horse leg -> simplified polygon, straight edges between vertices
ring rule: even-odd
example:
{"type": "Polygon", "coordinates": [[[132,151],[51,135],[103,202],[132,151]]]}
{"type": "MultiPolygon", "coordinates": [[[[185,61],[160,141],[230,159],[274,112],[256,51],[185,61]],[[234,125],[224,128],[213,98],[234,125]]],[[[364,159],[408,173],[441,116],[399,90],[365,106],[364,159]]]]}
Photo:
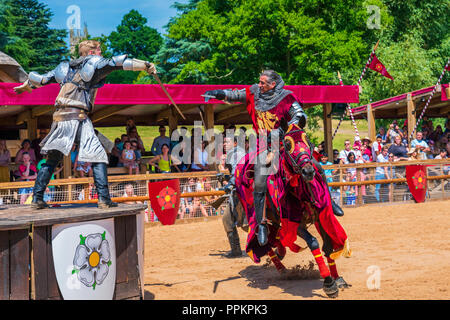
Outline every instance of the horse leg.
{"type": "Polygon", "coordinates": [[[286,268],[281,261],[277,254],[271,249],[268,252],[268,254],[271,260],[275,266],[278,272],[283,273],[285,272],[286,268]]]}
{"type": "Polygon", "coordinates": [[[319,268],[320,275],[324,279],[323,288],[324,291],[329,297],[334,298],[338,296],[338,288],[334,278],[331,275],[330,271],[324,261],[320,248],[319,244],[316,238],[309,233],[306,229],[300,226],[297,230],[297,234],[303,239],[304,239],[310,249],[319,268]]]}
{"type": "Polygon", "coordinates": [[[335,260],[330,257],[330,255],[333,251],[331,240],[330,236],[325,232],[321,224],[319,222],[319,231],[322,237],[324,243],[323,248],[323,250],[327,259],[327,261],[331,276],[335,281],[338,288],[341,289],[349,288],[351,285],[347,284],[343,277],[339,275],[337,269],[335,260]]]}
{"type": "Polygon", "coordinates": [[[341,289],[345,289],[351,287],[351,285],[346,282],[343,277],[338,274],[335,260],[334,260],[327,256],[327,261],[330,271],[331,275],[334,279],[338,288],[341,289]]]}

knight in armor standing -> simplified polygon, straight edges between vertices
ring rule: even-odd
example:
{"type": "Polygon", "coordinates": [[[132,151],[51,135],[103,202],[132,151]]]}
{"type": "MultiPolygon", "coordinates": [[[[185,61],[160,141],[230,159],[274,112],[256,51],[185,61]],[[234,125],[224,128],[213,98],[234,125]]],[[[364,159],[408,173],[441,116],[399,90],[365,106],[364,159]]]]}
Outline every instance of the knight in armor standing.
{"type": "Polygon", "coordinates": [[[239,200],[235,188],[235,171],[238,164],[245,155],[245,150],[238,145],[238,136],[235,135],[231,137],[229,136],[224,136],[224,148],[226,152],[226,159],[225,163],[230,173],[230,177],[227,183],[222,189],[229,195],[229,201],[224,214],[222,220],[227,237],[230,244],[231,250],[225,257],[229,258],[242,257],[242,251],[240,245],[240,241],[237,227],[240,227],[247,232],[248,225],[242,205],[239,200]]]}
{"type": "MultiPolygon", "coordinates": [[[[248,113],[251,117],[254,129],[260,137],[265,134],[269,137],[280,137],[283,133],[280,125],[283,118],[288,122],[288,125],[295,124],[303,129],[306,124],[307,117],[300,103],[291,91],[284,89],[285,84],[281,76],[273,70],[265,70],[260,74],[259,83],[253,85],[248,88],[239,90],[214,90],[205,92],[205,97],[212,97],[216,99],[232,102],[238,102],[246,104],[248,113]]],[[[267,182],[268,174],[266,158],[271,152],[271,145],[270,140],[276,141],[274,139],[268,139],[266,149],[257,150],[259,154],[254,167],[254,188],[253,193],[254,201],[255,217],[258,224],[258,242],[262,247],[268,242],[265,214],[265,203],[267,188],[267,182]]],[[[337,205],[333,203],[333,208],[336,215],[343,215],[342,211],[337,205]]]]}
{"type": "Polygon", "coordinates": [[[92,163],[94,181],[98,194],[98,208],[105,208],[115,207],[118,205],[111,201],[108,187],[107,168],[108,158],[104,148],[94,131],[93,125],[88,116],[93,108],[98,88],[102,87],[108,74],[116,70],[146,71],[154,74],[156,70],[152,63],[136,59],[131,59],[124,55],[116,56],[109,59],[102,57],[100,42],[92,40],[87,40],[79,44],[79,58],[69,61],[62,61],[54,70],[42,75],[35,72],[30,72],[27,80],[20,86],[14,88],[15,92],[19,94],[55,82],[60,84],[61,88],[55,102],[56,110],[53,114],[53,122],[49,133],[40,144],[42,154],[48,154],[48,160],[39,171],[33,190],[32,208],[41,209],[48,207],[47,203],[43,200],[45,190],[56,167],[61,161],[64,155],[68,156],[74,143],[79,144],[79,151],[78,160],[92,163]]]}

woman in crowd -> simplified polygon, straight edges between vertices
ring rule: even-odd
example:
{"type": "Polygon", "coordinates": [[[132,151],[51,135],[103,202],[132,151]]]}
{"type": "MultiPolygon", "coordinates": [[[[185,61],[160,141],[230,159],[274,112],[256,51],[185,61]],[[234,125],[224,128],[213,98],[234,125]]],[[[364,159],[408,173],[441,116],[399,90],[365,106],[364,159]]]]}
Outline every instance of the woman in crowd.
{"type": "Polygon", "coordinates": [[[31,147],[31,141],[28,139],[24,139],[21,145],[21,148],[17,153],[15,157],[15,163],[20,165],[24,163],[23,159],[23,155],[24,153],[28,153],[32,164],[35,165],[37,164],[35,152],[31,147]]]}
{"type": "Polygon", "coordinates": [[[9,182],[10,180],[10,174],[9,165],[11,161],[11,158],[9,150],[7,149],[6,142],[5,140],[0,140],[0,182],[9,182]]]}
{"type": "MultiPolygon", "coordinates": [[[[20,177],[18,180],[23,181],[32,181],[36,179],[37,177],[37,170],[35,165],[31,162],[31,158],[29,154],[25,152],[25,153],[22,154],[23,165],[22,163],[19,167],[20,177]]],[[[19,189],[20,199],[20,204],[24,204],[26,201],[29,195],[31,195],[33,191],[33,187],[29,187],[27,188],[23,188],[19,189]]]]}
{"type": "Polygon", "coordinates": [[[400,135],[396,135],[394,139],[394,143],[390,146],[388,150],[389,154],[392,153],[394,156],[394,161],[404,160],[408,160],[408,150],[406,146],[402,144],[402,138],[400,135]]]}
{"type": "Polygon", "coordinates": [[[149,165],[155,166],[158,170],[159,172],[164,173],[170,173],[171,171],[172,161],[171,156],[169,153],[169,147],[167,144],[163,144],[161,148],[162,153],[161,154],[154,157],[149,161],[149,165]]]}

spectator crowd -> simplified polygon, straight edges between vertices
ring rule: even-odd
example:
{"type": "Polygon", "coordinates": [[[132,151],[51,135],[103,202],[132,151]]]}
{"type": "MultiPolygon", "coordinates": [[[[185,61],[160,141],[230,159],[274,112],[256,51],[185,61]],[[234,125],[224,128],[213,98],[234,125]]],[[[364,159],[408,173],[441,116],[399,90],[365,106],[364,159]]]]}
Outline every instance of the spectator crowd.
{"type": "MultiPolygon", "coordinates": [[[[149,151],[146,150],[133,118],[129,117],[126,122],[125,133],[115,139],[114,144],[109,153],[109,167],[124,167],[124,174],[139,174],[141,167],[147,171],[159,173],[178,172],[193,172],[222,169],[226,168],[226,150],[223,145],[224,137],[231,133],[240,139],[240,143],[244,143],[246,152],[249,153],[250,140],[256,138],[246,134],[246,127],[237,128],[233,125],[225,125],[222,133],[216,133],[214,141],[215,159],[208,159],[208,142],[204,141],[197,145],[194,138],[195,134],[202,136],[202,128],[194,127],[189,133],[187,127],[178,127],[178,140],[173,140],[167,135],[165,126],[159,126],[159,136],[155,137],[149,151]],[[184,155],[189,155],[190,161],[186,161],[184,155]],[[223,139],[217,139],[221,134],[223,139]],[[176,146],[177,152],[172,152],[176,146]]],[[[396,119],[390,124],[388,130],[380,126],[374,142],[368,136],[354,141],[346,140],[342,150],[333,149],[333,156],[329,158],[325,151],[324,143],[319,144],[316,149],[320,154],[320,161],[322,165],[355,163],[386,162],[448,158],[450,153],[450,120],[446,121],[443,129],[441,125],[433,126],[432,120],[424,119],[409,144],[406,120],[402,127],[396,119]]],[[[47,158],[40,153],[39,144],[49,131],[40,129],[38,138],[33,140],[25,139],[21,142],[20,148],[15,155],[10,154],[5,140],[0,140],[0,182],[17,181],[32,181],[36,179],[37,173],[47,158]],[[15,170],[9,170],[13,160],[15,164],[15,170]]],[[[78,146],[74,144],[70,155],[72,164],[72,176],[77,177],[92,177],[92,164],[78,160],[78,146]]],[[[196,199],[183,199],[180,210],[180,217],[189,216],[196,212],[204,216],[214,214],[196,199]]],[[[211,188],[211,182],[192,178],[186,184],[184,191],[205,190],[211,188]]],[[[348,168],[345,178],[346,181],[364,181],[368,174],[366,169],[358,171],[354,168],[348,168]]],[[[378,167],[375,179],[379,180],[392,178],[384,167],[378,167]]],[[[25,202],[32,191],[32,187],[19,190],[21,202],[25,202]]],[[[359,188],[353,187],[346,190],[349,194],[357,195],[360,191],[365,197],[366,187],[359,188]]],[[[336,170],[326,170],[328,182],[335,181],[336,170]]],[[[376,185],[375,196],[379,199],[383,184],[376,185]]],[[[62,169],[61,165],[54,174],[57,175],[62,169]]]]}

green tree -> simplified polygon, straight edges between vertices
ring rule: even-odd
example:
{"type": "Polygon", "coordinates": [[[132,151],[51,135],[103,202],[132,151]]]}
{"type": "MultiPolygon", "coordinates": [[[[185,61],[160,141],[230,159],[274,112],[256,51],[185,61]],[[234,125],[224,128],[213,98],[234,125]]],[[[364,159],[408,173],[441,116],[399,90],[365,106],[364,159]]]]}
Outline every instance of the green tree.
{"type": "Polygon", "coordinates": [[[14,57],[17,62],[23,66],[28,66],[34,53],[34,49],[28,44],[26,40],[19,37],[15,35],[16,31],[16,27],[13,23],[14,17],[11,12],[11,8],[10,3],[6,2],[2,2],[0,5],[0,51],[4,52],[12,57],[14,57]]]}
{"type": "Polygon", "coordinates": [[[5,28],[8,35],[8,40],[4,50],[19,62],[25,69],[40,72],[44,72],[55,67],[62,59],[67,56],[68,52],[64,39],[66,36],[66,30],[52,29],[48,26],[53,15],[51,11],[46,5],[41,3],[36,0],[6,0],[2,3],[7,7],[6,20],[0,22],[1,28],[5,28]],[[27,53],[23,55],[20,53],[27,53]]]}
{"type": "MultiPolygon", "coordinates": [[[[137,11],[133,9],[129,13],[125,14],[120,24],[107,38],[107,46],[113,55],[128,54],[130,58],[135,58],[143,60],[152,60],[152,56],[157,53],[163,42],[163,39],[156,29],[147,26],[147,19],[144,17],[137,11]]],[[[132,83],[136,80],[137,76],[136,72],[126,71],[118,71],[109,75],[106,82],[115,83],[132,83]]]]}

